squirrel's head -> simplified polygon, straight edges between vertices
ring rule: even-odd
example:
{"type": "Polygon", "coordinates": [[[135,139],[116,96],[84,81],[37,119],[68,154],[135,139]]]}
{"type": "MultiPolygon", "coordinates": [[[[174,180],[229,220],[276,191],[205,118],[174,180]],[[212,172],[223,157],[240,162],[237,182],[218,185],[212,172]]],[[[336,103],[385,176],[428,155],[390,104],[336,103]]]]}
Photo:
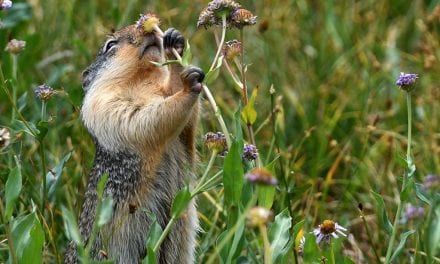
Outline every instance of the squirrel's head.
{"type": "Polygon", "coordinates": [[[144,34],[133,25],[131,25],[109,35],[103,46],[99,49],[95,62],[90,65],[83,73],[83,87],[86,92],[94,85],[101,82],[131,82],[144,79],[154,71],[160,69],[150,62],[161,62],[163,55],[161,52],[161,39],[153,33],[144,34]]]}

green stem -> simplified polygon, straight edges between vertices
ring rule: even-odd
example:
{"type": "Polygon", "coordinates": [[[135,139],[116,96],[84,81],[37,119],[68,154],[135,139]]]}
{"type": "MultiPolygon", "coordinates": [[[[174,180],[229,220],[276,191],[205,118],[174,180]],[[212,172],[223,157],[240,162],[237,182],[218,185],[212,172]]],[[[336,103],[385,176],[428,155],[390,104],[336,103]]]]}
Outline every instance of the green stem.
{"type": "MultiPolygon", "coordinates": [[[[406,187],[407,182],[410,170],[412,165],[411,152],[412,135],[411,132],[412,121],[411,96],[410,92],[407,92],[407,101],[408,121],[407,152],[407,164],[408,168],[407,169],[408,173],[405,173],[403,177],[402,192],[406,187]]],[[[397,232],[397,228],[398,222],[401,216],[403,205],[401,199],[399,198],[397,211],[395,217],[394,221],[393,228],[386,255],[385,264],[389,264],[390,260],[393,250],[394,242],[397,232]]]]}
{"type": "Polygon", "coordinates": [[[153,249],[154,253],[157,253],[161,244],[165,239],[171,230],[172,226],[174,225],[178,218],[174,216],[173,216],[168,223],[166,227],[159,238],[155,245],[153,249]]]}
{"type": "Polygon", "coordinates": [[[42,104],[41,115],[41,120],[44,121],[45,119],[45,115],[47,104],[45,100],[42,100],[42,104]]]}
{"type": "Polygon", "coordinates": [[[211,156],[208,164],[203,175],[195,188],[193,192],[195,194],[199,193],[199,190],[200,192],[202,186],[203,186],[205,182],[209,172],[213,165],[216,157],[218,153],[218,151],[217,150],[213,150],[211,154],[211,156]]]}
{"type": "MultiPolygon", "coordinates": [[[[12,86],[12,99],[14,103],[15,104],[17,100],[17,91],[16,87],[18,82],[17,79],[18,65],[17,56],[18,55],[14,54],[12,56],[12,79],[14,80],[14,84],[12,86]]],[[[12,111],[11,121],[15,120],[15,111],[12,111]]]]}
{"type": "Polygon", "coordinates": [[[45,146],[44,141],[43,139],[40,143],[40,152],[42,167],[42,183],[43,185],[42,192],[41,213],[42,217],[45,217],[44,212],[46,204],[46,198],[47,200],[46,193],[47,189],[46,184],[46,166],[45,151],[44,153],[45,146]]]}
{"type": "Polygon", "coordinates": [[[222,50],[225,38],[226,30],[226,13],[224,14],[222,14],[222,32],[221,39],[218,46],[216,54],[212,63],[210,67],[208,72],[212,71],[215,67],[217,65],[217,61],[222,50]]]}
{"type": "Polygon", "coordinates": [[[258,227],[260,232],[263,239],[264,249],[264,264],[271,264],[271,251],[270,244],[267,233],[267,229],[266,225],[262,224],[261,223],[258,227]]]}
{"type": "Polygon", "coordinates": [[[0,211],[1,219],[3,219],[6,236],[8,242],[9,250],[12,262],[14,264],[18,263],[17,257],[15,249],[13,242],[12,235],[10,227],[11,226],[8,220],[7,218],[6,220],[6,215],[4,210],[3,203],[2,199],[0,197],[0,211]]]}

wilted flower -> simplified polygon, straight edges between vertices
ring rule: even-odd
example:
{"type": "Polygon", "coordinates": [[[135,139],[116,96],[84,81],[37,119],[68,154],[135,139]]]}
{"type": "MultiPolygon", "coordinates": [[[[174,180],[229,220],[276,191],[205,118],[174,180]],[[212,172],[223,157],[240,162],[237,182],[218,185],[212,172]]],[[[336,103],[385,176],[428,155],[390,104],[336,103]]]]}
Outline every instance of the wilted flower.
{"type": "Polygon", "coordinates": [[[235,10],[232,16],[233,25],[238,28],[242,28],[245,26],[255,25],[256,23],[257,16],[254,16],[252,12],[246,9],[241,8],[236,10],[235,10]]]}
{"type": "Polygon", "coordinates": [[[9,144],[10,140],[10,133],[8,129],[6,128],[1,128],[0,131],[0,149],[6,148],[9,144]]]}
{"type": "Polygon", "coordinates": [[[52,98],[55,93],[54,89],[49,86],[45,84],[38,86],[38,88],[34,91],[36,97],[43,101],[47,101],[52,98]]]}
{"type": "Polygon", "coordinates": [[[13,39],[9,41],[5,49],[5,50],[10,52],[14,54],[18,54],[25,48],[26,44],[26,42],[24,41],[13,39]]]}
{"type": "Polygon", "coordinates": [[[155,30],[160,33],[162,32],[159,28],[160,21],[158,17],[153,13],[150,12],[145,14],[141,14],[139,19],[136,22],[136,28],[140,30],[141,32],[145,34],[153,32],[155,30]]]}
{"type": "Polygon", "coordinates": [[[409,92],[410,91],[414,88],[414,85],[417,79],[418,79],[418,74],[408,73],[401,72],[399,77],[396,82],[397,87],[398,86],[400,86],[401,89],[409,92]]]}
{"type": "Polygon", "coordinates": [[[324,220],[323,223],[313,230],[313,234],[317,237],[316,243],[319,244],[323,241],[327,243],[330,242],[332,237],[334,238],[338,238],[339,236],[337,235],[341,235],[345,237],[347,236],[344,232],[348,230],[337,223],[331,220],[324,220]]]}
{"type": "Polygon", "coordinates": [[[423,207],[419,207],[408,204],[405,209],[404,218],[404,219],[409,220],[413,220],[423,218],[424,214],[424,209],[423,207]]]}
{"type": "Polygon", "coordinates": [[[221,132],[208,132],[205,136],[204,138],[205,144],[211,151],[216,151],[216,152],[221,154],[227,151],[227,144],[225,135],[221,132]]]}
{"type": "Polygon", "coordinates": [[[0,0],[0,10],[10,9],[12,6],[12,1],[8,0],[0,0]]]}
{"type": "Polygon", "coordinates": [[[223,55],[228,59],[232,59],[241,53],[242,46],[240,41],[234,39],[234,40],[227,41],[224,45],[222,51],[223,51],[223,55]]]}
{"type": "Polygon", "coordinates": [[[263,207],[255,206],[249,210],[247,218],[248,218],[248,224],[253,227],[257,227],[258,226],[267,224],[272,218],[273,216],[272,212],[270,210],[263,207]]]}
{"type": "Polygon", "coordinates": [[[251,144],[245,144],[244,147],[242,156],[242,160],[245,161],[251,161],[256,160],[258,156],[258,152],[256,146],[251,144]]]}
{"type": "Polygon", "coordinates": [[[425,189],[430,189],[436,187],[440,185],[440,180],[439,176],[432,174],[428,175],[427,175],[424,180],[423,185],[425,189]]]}
{"type": "Polygon", "coordinates": [[[232,17],[234,13],[237,9],[242,6],[234,1],[230,0],[214,0],[209,2],[207,8],[203,9],[198,18],[197,27],[203,26],[206,28],[215,25],[222,25],[222,16],[225,15],[226,17],[226,24],[231,27],[232,23],[232,17]]]}
{"type": "Polygon", "coordinates": [[[246,174],[245,178],[248,182],[253,183],[265,185],[272,185],[274,186],[278,184],[278,182],[276,178],[272,175],[270,171],[264,168],[256,168],[246,174]]]}

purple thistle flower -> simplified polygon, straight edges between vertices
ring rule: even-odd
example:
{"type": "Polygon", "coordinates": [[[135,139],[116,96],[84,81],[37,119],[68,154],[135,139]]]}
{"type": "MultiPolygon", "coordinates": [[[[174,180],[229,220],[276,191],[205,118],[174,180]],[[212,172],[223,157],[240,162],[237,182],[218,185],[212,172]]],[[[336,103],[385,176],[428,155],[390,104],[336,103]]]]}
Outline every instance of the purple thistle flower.
{"type": "Polygon", "coordinates": [[[423,218],[424,214],[424,209],[425,208],[421,207],[414,206],[410,204],[405,208],[404,218],[407,220],[413,220],[423,218]]]}
{"type": "Polygon", "coordinates": [[[244,147],[242,156],[242,160],[245,161],[251,161],[256,160],[258,156],[258,152],[256,146],[251,144],[245,144],[244,147]]]}
{"type": "Polygon", "coordinates": [[[418,78],[418,74],[411,73],[407,73],[401,72],[399,77],[396,82],[396,85],[401,87],[400,88],[406,91],[411,91],[415,83],[418,78]]]}
{"type": "Polygon", "coordinates": [[[278,182],[276,178],[271,174],[271,172],[266,169],[262,168],[256,168],[246,174],[245,178],[248,182],[257,184],[266,185],[270,185],[274,186],[278,184],[278,182]]]}
{"type": "Polygon", "coordinates": [[[228,149],[225,135],[221,132],[207,132],[209,133],[205,134],[204,140],[205,144],[210,150],[215,151],[218,153],[222,156],[226,155],[228,149]]]}
{"type": "Polygon", "coordinates": [[[440,185],[440,180],[439,176],[432,174],[428,175],[427,175],[424,180],[423,185],[425,189],[430,189],[440,185]]]}
{"type": "Polygon", "coordinates": [[[52,98],[55,93],[54,89],[46,84],[45,84],[38,86],[38,88],[34,91],[36,97],[43,101],[47,101],[52,98]]]}
{"type": "Polygon", "coordinates": [[[13,4],[12,5],[12,1],[8,0],[3,0],[2,2],[1,0],[0,10],[4,10],[9,9],[11,8],[13,4]]]}

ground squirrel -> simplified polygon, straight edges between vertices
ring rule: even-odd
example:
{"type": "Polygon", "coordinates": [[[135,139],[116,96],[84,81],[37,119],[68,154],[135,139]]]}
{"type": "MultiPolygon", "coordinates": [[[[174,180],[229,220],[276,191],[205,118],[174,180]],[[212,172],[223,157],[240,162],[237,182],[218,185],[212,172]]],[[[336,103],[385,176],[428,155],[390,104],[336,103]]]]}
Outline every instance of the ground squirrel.
{"type": "MultiPolygon", "coordinates": [[[[111,259],[118,263],[138,263],[146,254],[146,237],[151,221],[146,212],[150,212],[156,216],[163,229],[170,219],[170,206],[177,192],[193,179],[196,158],[195,149],[195,137],[198,109],[198,98],[202,88],[203,73],[197,66],[183,67],[177,64],[161,67],[154,65],[151,61],[159,62],[165,58],[175,59],[172,51],[173,47],[182,56],[185,41],[182,35],[175,29],[168,29],[162,38],[153,33],[143,34],[132,24],[112,34],[100,50],[95,61],[83,72],[83,85],[85,96],[81,110],[82,120],[92,137],[96,146],[96,154],[87,189],[79,223],[80,232],[87,244],[94,223],[97,203],[97,184],[103,174],[109,174],[105,189],[105,195],[112,195],[114,202],[113,214],[109,223],[101,229],[92,248],[91,257],[95,259],[111,259]],[[161,41],[163,45],[165,55],[161,53],[161,41]]],[[[195,206],[192,202],[184,214],[175,225],[160,249],[158,256],[158,263],[194,263],[195,234],[198,224],[195,206]]],[[[78,263],[75,243],[71,242],[65,256],[65,263],[78,263]]]]}

